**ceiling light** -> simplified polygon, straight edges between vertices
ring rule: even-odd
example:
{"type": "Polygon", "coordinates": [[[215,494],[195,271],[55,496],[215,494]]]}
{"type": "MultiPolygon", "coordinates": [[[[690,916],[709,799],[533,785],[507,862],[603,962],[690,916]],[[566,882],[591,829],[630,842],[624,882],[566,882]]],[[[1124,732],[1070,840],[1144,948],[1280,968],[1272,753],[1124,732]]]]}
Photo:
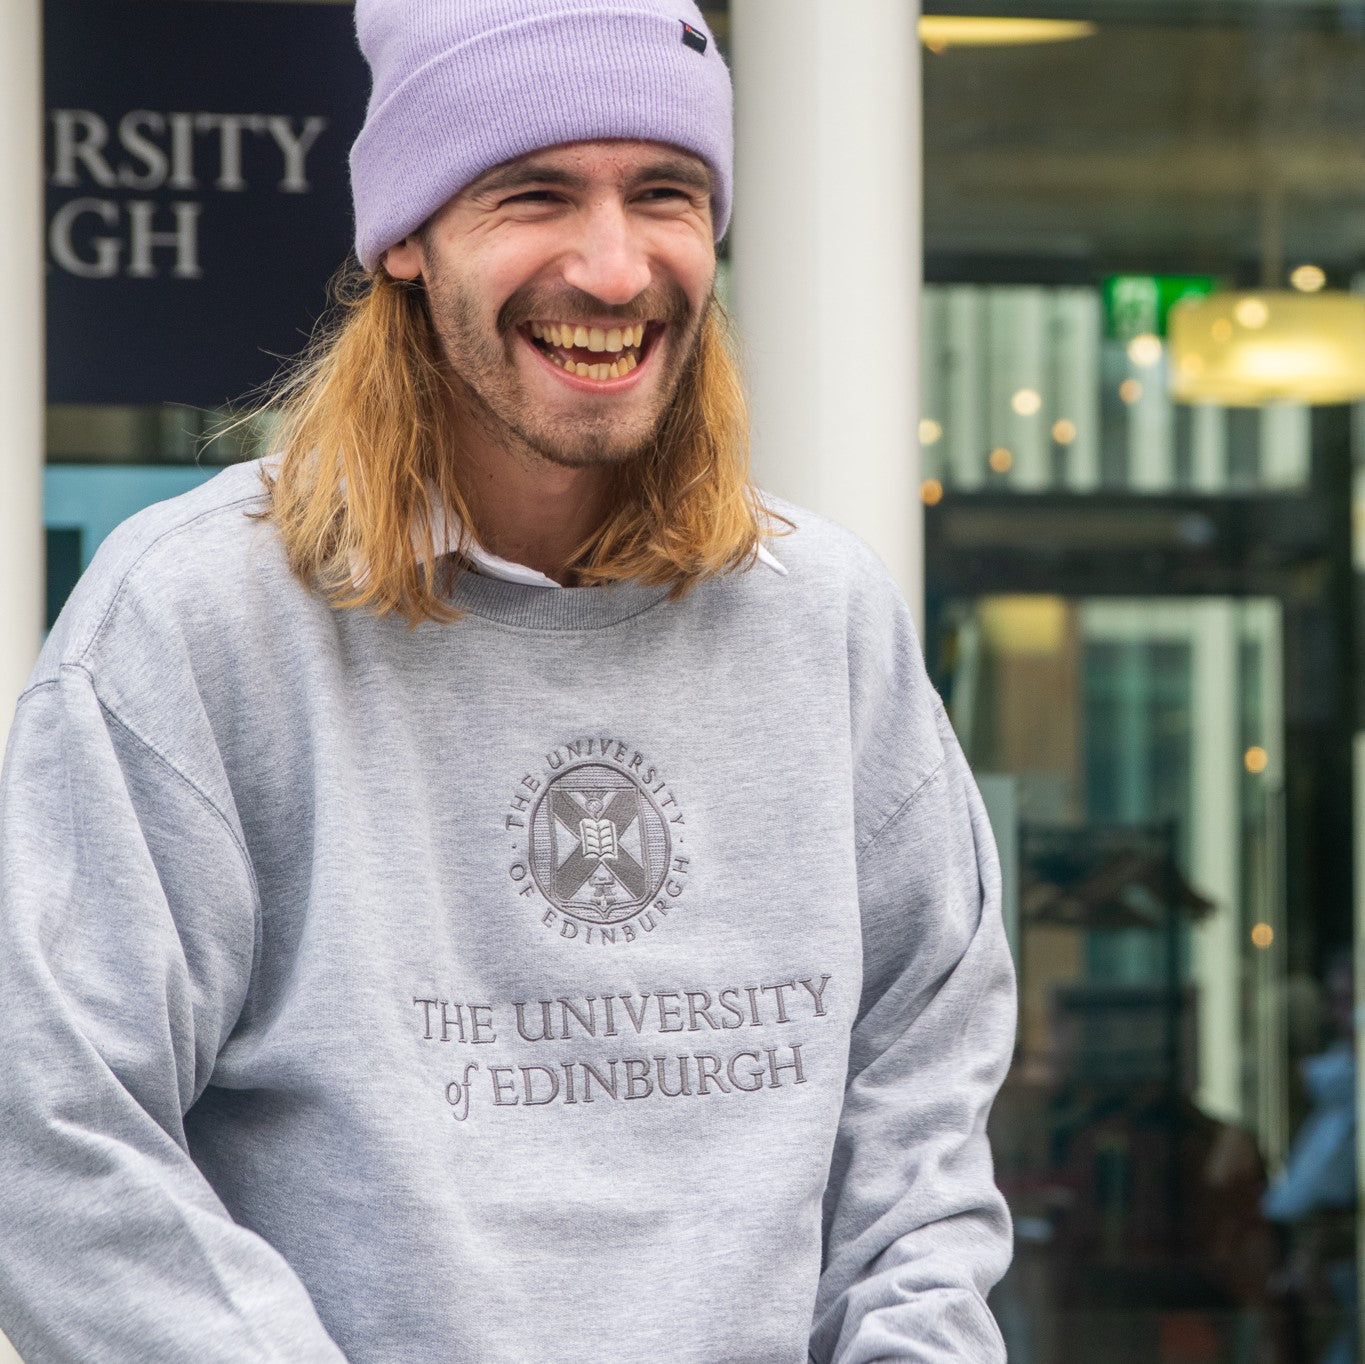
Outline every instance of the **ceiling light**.
{"type": "Polygon", "coordinates": [[[1305,293],[1316,293],[1326,286],[1326,273],[1321,267],[1311,264],[1303,264],[1293,270],[1289,277],[1292,288],[1305,293]]]}
{"type": "Polygon", "coordinates": [[[1152,367],[1160,361],[1163,350],[1163,344],[1159,337],[1151,333],[1143,333],[1132,338],[1128,343],[1127,352],[1132,363],[1139,367],[1152,367]]]}
{"type": "Polygon", "coordinates": [[[923,15],[919,21],[919,36],[924,45],[938,54],[952,47],[1014,46],[1070,41],[1093,35],[1098,30],[1094,22],[1022,18],[961,16],[957,15],[923,15]]]}
{"type": "Polygon", "coordinates": [[[1172,394],[1178,401],[1252,407],[1281,402],[1312,404],[1346,403],[1365,398],[1365,297],[1337,291],[1308,294],[1294,291],[1264,290],[1253,293],[1217,293],[1181,302],[1170,311],[1168,338],[1172,354],[1172,394]]]}

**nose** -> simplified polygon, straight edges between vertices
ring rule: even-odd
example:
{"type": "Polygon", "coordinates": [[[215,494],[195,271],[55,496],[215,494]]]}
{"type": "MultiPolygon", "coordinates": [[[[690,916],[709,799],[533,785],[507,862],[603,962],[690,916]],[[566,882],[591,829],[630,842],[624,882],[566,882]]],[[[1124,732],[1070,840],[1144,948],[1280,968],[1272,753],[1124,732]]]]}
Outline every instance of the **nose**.
{"type": "Polygon", "coordinates": [[[566,259],[563,272],[566,283],[610,305],[623,305],[638,296],[650,283],[651,270],[640,227],[632,223],[622,204],[616,203],[598,203],[584,215],[579,240],[566,259]]]}

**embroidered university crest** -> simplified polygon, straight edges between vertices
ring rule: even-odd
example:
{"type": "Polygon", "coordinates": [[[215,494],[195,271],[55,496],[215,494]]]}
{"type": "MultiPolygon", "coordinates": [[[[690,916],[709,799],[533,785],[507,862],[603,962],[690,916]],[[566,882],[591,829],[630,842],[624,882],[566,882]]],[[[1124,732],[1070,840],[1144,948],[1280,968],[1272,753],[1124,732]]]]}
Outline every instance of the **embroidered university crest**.
{"type": "Polygon", "coordinates": [[[690,859],[683,851],[685,820],[668,785],[641,752],[617,739],[597,737],[570,741],[545,755],[546,774],[524,776],[503,823],[519,839],[512,845],[517,858],[508,872],[523,897],[538,892],[549,905],[541,921],[564,937],[609,943],[634,941],[641,932],[651,932],[666,917],[683,889],[690,859]]]}
{"type": "Polygon", "coordinates": [[[530,867],[542,895],[560,910],[586,922],[611,924],[632,917],[658,893],[667,872],[671,847],[667,822],[651,798],[627,773],[598,762],[587,762],[568,769],[553,778],[540,796],[531,817],[528,838],[530,867]]]}

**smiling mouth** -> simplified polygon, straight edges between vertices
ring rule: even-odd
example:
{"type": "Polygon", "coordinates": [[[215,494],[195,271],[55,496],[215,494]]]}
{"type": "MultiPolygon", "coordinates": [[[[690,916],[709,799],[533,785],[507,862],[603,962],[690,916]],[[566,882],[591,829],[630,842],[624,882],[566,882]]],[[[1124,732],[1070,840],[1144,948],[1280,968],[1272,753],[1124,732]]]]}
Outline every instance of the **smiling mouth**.
{"type": "Polygon", "coordinates": [[[619,327],[605,328],[571,323],[549,322],[531,322],[521,329],[535,347],[557,366],[582,378],[604,381],[625,377],[640,364],[663,329],[663,323],[641,322],[619,327]]]}

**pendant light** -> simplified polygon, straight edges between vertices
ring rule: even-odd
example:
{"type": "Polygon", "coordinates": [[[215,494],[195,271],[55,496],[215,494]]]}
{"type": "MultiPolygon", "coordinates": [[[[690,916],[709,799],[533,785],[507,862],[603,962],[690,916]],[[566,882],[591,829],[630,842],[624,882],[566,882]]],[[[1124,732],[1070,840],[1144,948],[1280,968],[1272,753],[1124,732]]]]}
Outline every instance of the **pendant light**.
{"type": "Polygon", "coordinates": [[[1172,308],[1168,319],[1172,394],[1177,401],[1251,408],[1275,403],[1336,404],[1365,399],[1365,297],[1341,291],[1306,293],[1288,290],[1227,291],[1183,300],[1172,308]]]}

